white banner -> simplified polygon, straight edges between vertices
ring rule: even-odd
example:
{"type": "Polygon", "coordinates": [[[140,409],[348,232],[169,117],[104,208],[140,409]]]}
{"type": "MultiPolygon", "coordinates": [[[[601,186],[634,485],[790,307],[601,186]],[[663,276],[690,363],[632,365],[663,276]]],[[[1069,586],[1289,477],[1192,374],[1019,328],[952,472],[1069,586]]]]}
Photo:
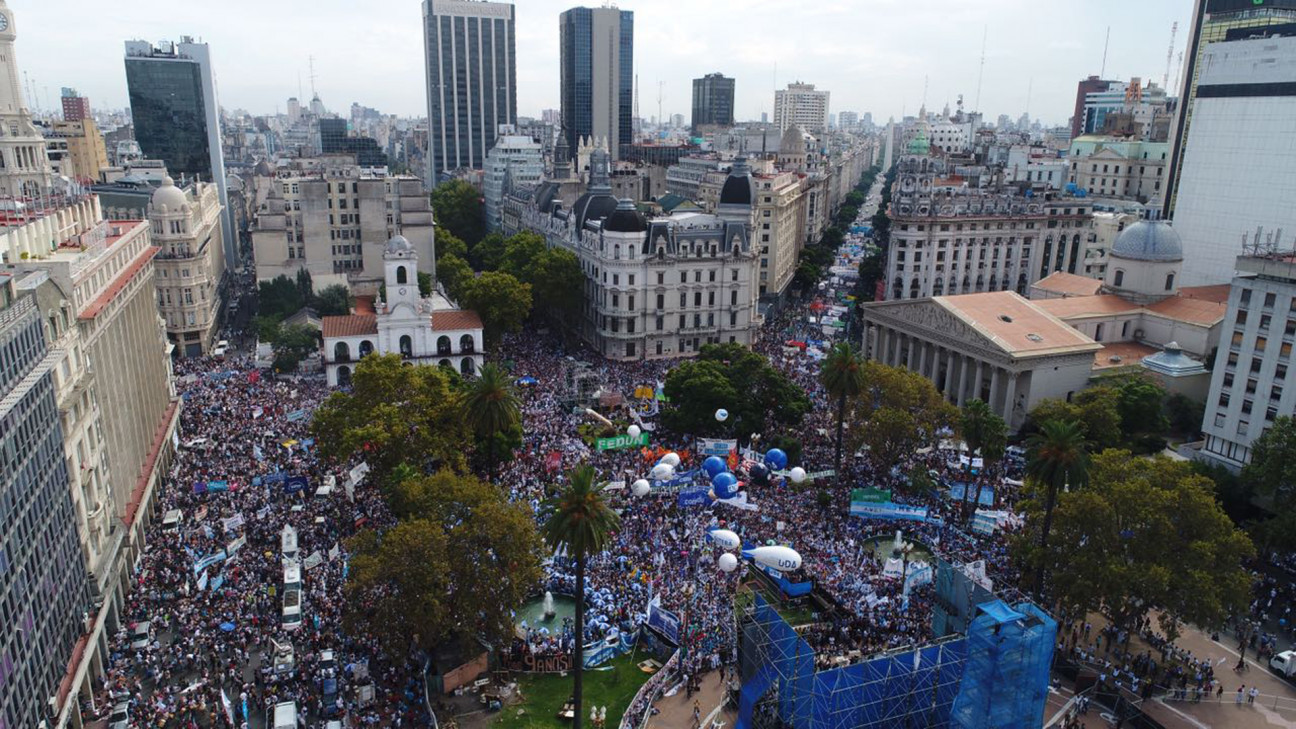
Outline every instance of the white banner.
{"type": "Polygon", "coordinates": [[[302,566],[304,570],[308,571],[322,564],[325,560],[324,556],[317,550],[305,559],[302,566]]]}
{"type": "Polygon", "coordinates": [[[340,544],[335,544],[329,551],[328,555],[329,561],[337,559],[340,555],[340,544]]]}
{"type": "Polygon", "coordinates": [[[246,545],[247,540],[246,536],[241,536],[230,542],[227,546],[226,552],[231,557],[236,554],[237,551],[246,545]]]}
{"type": "Polygon", "coordinates": [[[231,531],[240,527],[245,523],[244,518],[241,513],[237,513],[230,517],[222,520],[223,527],[226,532],[231,531]]]}

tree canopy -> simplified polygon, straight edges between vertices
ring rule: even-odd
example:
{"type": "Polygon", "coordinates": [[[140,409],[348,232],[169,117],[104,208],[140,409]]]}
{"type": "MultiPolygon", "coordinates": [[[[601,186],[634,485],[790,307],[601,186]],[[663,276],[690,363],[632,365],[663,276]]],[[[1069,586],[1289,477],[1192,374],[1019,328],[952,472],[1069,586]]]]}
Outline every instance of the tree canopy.
{"type": "Polygon", "coordinates": [[[289,372],[295,370],[299,363],[313,352],[319,349],[319,332],[310,326],[303,324],[278,326],[271,340],[275,355],[273,366],[277,372],[289,372]]]}
{"type": "Polygon", "coordinates": [[[469,183],[463,180],[451,180],[438,185],[429,193],[436,222],[442,227],[461,240],[470,248],[485,236],[485,221],[484,204],[480,193],[469,183]]]}
{"type": "Polygon", "coordinates": [[[870,361],[865,363],[864,374],[868,387],[853,398],[847,412],[850,452],[856,451],[862,446],[868,448],[872,460],[885,473],[903,457],[918,448],[936,442],[938,430],[951,429],[958,423],[958,410],[947,402],[931,381],[918,373],[870,361]]]}
{"type": "Polygon", "coordinates": [[[536,313],[547,315],[558,321],[566,321],[578,314],[581,306],[584,278],[577,256],[566,249],[547,247],[544,237],[534,232],[521,232],[505,240],[497,261],[498,269],[531,286],[536,313]]]}
{"type": "Polygon", "coordinates": [[[456,297],[460,306],[477,312],[482,321],[487,346],[492,347],[498,344],[504,334],[519,331],[522,323],[530,313],[532,302],[532,290],[530,285],[520,282],[510,274],[494,271],[488,271],[477,276],[456,282],[456,297]]]}
{"type": "Polygon", "coordinates": [[[1281,416],[1252,443],[1251,461],[1243,469],[1242,478],[1252,483],[1259,494],[1271,498],[1275,507],[1282,511],[1291,506],[1296,495],[1296,421],[1290,416],[1281,416]]]}
{"type": "MultiPolygon", "coordinates": [[[[285,318],[297,312],[308,302],[309,288],[303,291],[299,281],[292,279],[285,275],[280,275],[269,281],[261,281],[258,285],[258,313],[263,316],[285,318]]],[[[306,280],[309,287],[309,277],[307,273],[306,280]]]]}
{"type": "Polygon", "coordinates": [[[325,286],[313,297],[312,305],[316,312],[320,316],[349,315],[354,304],[354,297],[347,285],[338,283],[325,286]]]}
{"type": "MultiPolygon", "coordinates": [[[[1210,480],[1194,473],[1189,465],[1162,457],[1136,458],[1129,451],[1110,449],[1092,458],[1087,486],[1058,495],[1052,537],[1039,558],[1050,573],[1052,594],[1065,606],[1081,613],[1103,607],[1123,626],[1152,606],[1162,608],[1161,627],[1173,641],[1181,621],[1209,627],[1220,626],[1228,616],[1247,608],[1251,579],[1241,563],[1255,554],[1250,539],[1233,525],[1214,500],[1210,480]]],[[[1042,505],[1037,497],[1021,502],[1027,514],[1027,530],[1017,539],[1018,556],[1031,551],[1042,505]]]]}
{"type": "Polygon", "coordinates": [[[467,643],[477,638],[499,646],[507,643],[513,632],[512,610],[522,604],[541,579],[541,544],[534,519],[525,505],[509,503],[499,490],[478,479],[443,470],[431,476],[401,480],[390,500],[400,522],[385,531],[365,530],[352,539],[345,619],[348,627],[376,635],[392,655],[404,654],[412,643],[426,652],[452,639],[467,643]]]}
{"type": "Polygon", "coordinates": [[[701,435],[732,435],[744,438],[753,433],[762,433],[771,425],[797,426],[810,408],[810,402],[801,388],[772,366],[765,357],[737,343],[703,345],[696,359],[681,363],[668,373],[665,383],[665,393],[672,404],[663,414],[663,422],[675,431],[701,435]],[[730,415],[725,422],[716,421],[715,414],[718,409],[726,409],[730,415]]]}
{"type": "Polygon", "coordinates": [[[472,436],[462,417],[460,394],[454,387],[454,375],[439,367],[407,367],[397,354],[373,355],[361,359],[353,373],[351,392],[334,392],[315,412],[312,428],[324,456],[342,460],[358,455],[368,462],[376,478],[385,479],[399,464],[407,464],[421,472],[431,465],[460,469],[466,466],[463,444],[472,436]]]}

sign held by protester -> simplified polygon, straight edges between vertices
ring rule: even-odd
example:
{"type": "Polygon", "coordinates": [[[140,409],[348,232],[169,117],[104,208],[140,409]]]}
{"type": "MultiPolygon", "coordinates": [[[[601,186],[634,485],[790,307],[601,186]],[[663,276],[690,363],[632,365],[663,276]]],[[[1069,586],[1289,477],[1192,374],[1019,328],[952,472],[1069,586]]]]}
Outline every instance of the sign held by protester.
{"type": "Polygon", "coordinates": [[[598,451],[618,450],[635,447],[640,447],[647,446],[649,442],[649,434],[641,432],[637,437],[627,434],[623,434],[608,438],[597,438],[596,447],[598,451]]]}

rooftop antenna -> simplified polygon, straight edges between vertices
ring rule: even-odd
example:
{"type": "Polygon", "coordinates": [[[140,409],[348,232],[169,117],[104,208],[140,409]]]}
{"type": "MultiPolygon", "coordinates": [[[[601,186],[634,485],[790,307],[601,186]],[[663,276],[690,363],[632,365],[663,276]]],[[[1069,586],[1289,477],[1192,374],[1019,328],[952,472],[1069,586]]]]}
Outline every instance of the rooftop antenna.
{"type": "Polygon", "coordinates": [[[316,75],[313,68],[313,54],[309,58],[309,78],[312,88],[312,99],[318,95],[316,89],[316,75]]]}
{"type": "Polygon", "coordinates": [[[1163,77],[1163,88],[1168,90],[1169,78],[1174,53],[1175,41],[1178,23],[1175,20],[1172,24],[1169,46],[1167,52],[1165,73],[1163,77]]]}
{"type": "Polygon", "coordinates": [[[299,69],[297,74],[298,76],[298,98],[299,100],[304,97],[302,81],[302,77],[299,69]]]}
{"type": "Polygon", "coordinates": [[[977,88],[975,103],[975,110],[980,111],[980,100],[986,55],[986,46],[988,35],[988,24],[983,29],[983,41],[981,51],[979,66],[977,88]]]}
{"type": "MultiPolygon", "coordinates": [[[[1180,51],[1177,56],[1177,62],[1175,66],[1175,74],[1173,86],[1176,91],[1176,95],[1182,96],[1180,88],[1181,74],[1183,66],[1184,52],[1180,51]]],[[[1169,89],[1167,89],[1167,94],[1169,93],[1169,89]]]]}
{"type": "Polygon", "coordinates": [[[658,118],[658,123],[660,127],[665,128],[666,125],[663,116],[662,106],[664,81],[659,80],[658,107],[659,111],[658,118]]]}
{"type": "Polygon", "coordinates": [[[1028,82],[1028,91],[1025,111],[1029,119],[1029,112],[1033,91],[1033,75],[1028,82]]]}
{"type": "Polygon", "coordinates": [[[1105,76],[1105,68],[1107,59],[1110,36],[1110,26],[1108,26],[1106,32],[1100,75],[1100,79],[1105,76]]]}
{"type": "Polygon", "coordinates": [[[924,77],[924,88],[922,100],[922,107],[925,108],[925,104],[927,99],[928,93],[929,78],[926,74],[924,77]]]}

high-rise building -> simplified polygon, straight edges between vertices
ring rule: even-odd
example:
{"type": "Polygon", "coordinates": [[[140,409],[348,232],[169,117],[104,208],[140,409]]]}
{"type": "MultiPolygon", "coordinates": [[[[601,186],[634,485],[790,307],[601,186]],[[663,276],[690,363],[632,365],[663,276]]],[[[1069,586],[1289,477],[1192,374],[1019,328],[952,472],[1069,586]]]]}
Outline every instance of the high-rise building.
{"type": "Polygon", "coordinates": [[[388,160],[377,141],[368,137],[350,135],[348,120],[341,118],[327,118],[318,120],[318,126],[320,139],[318,148],[322,154],[354,154],[357,164],[363,167],[386,167],[388,160]]]}
{"type": "Polygon", "coordinates": [[[1194,0],[1194,15],[1187,47],[1184,53],[1184,62],[1177,114],[1170,135],[1172,146],[1163,210],[1164,217],[1174,218],[1183,163],[1184,147],[1188,139],[1198,93],[1199,78],[1204,66],[1204,55],[1209,45],[1228,39],[1230,31],[1238,31],[1243,34],[1269,26],[1296,23],[1296,0],[1194,0]]]}
{"type": "Polygon", "coordinates": [[[542,153],[542,145],[529,136],[505,135],[498,138],[496,145],[487,155],[483,188],[487,229],[492,232],[500,230],[503,199],[505,195],[517,186],[534,186],[540,182],[544,171],[544,159],[542,153]]]}
{"type": "Polygon", "coordinates": [[[560,14],[560,91],[563,131],[570,149],[579,148],[581,139],[605,140],[613,159],[619,159],[621,146],[633,143],[633,107],[634,73],[633,68],[634,12],[610,7],[591,8],[577,7],[560,14]]]}
{"type": "Polygon", "coordinates": [[[514,6],[510,3],[457,0],[424,0],[423,6],[429,129],[429,179],[433,184],[457,169],[482,169],[486,154],[494,147],[500,125],[516,124],[516,75],[514,6]]]}
{"type": "Polygon", "coordinates": [[[788,84],[786,90],[775,90],[774,122],[781,133],[794,124],[813,134],[820,134],[828,130],[829,101],[830,91],[816,90],[814,84],[797,82],[788,84]]]}
{"type": "Polygon", "coordinates": [[[844,130],[856,130],[859,126],[859,113],[851,111],[844,111],[839,114],[838,120],[840,128],[844,130]]]}
{"type": "Polygon", "coordinates": [[[1109,85],[1116,82],[1101,79],[1097,76],[1092,75],[1078,82],[1074,110],[1071,122],[1071,137],[1076,138],[1085,132],[1086,112],[1086,104],[1089,94],[1107,91],[1109,85]]]}
{"type": "Polygon", "coordinates": [[[219,320],[221,272],[224,267],[221,228],[223,217],[216,188],[209,183],[194,182],[186,190],[176,186],[169,176],[152,194],[148,217],[152,225],[153,242],[160,249],[155,261],[158,305],[167,330],[168,339],[183,356],[200,356],[208,352],[214,341],[219,320]]]}
{"type": "Polygon", "coordinates": [[[89,99],[78,95],[77,90],[73,88],[63,87],[61,95],[61,101],[64,121],[78,121],[91,117],[91,112],[89,99]]]}
{"type": "Polygon", "coordinates": [[[42,315],[32,294],[17,297],[10,274],[0,272],[0,358],[5,364],[0,373],[0,497],[5,505],[0,520],[0,621],[7,627],[0,635],[0,666],[5,680],[0,681],[0,725],[32,727],[43,725],[47,709],[46,698],[56,694],[66,666],[84,629],[84,613],[92,608],[87,572],[79,554],[73,506],[67,486],[70,476],[63,455],[63,435],[55,394],[55,374],[62,352],[48,348],[42,315]]]}
{"type": "Polygon", "coordinates": [[[5,133],[0,136],[0,197],[24,196],[35,197],[50,187],[51,171],[46,149],[46,141],[34,124],[25,103],[19,81],[15,53],[16,27],[13,16],[4,1],[0,0],[0,127],[5,133]]]}
{"type": "MultiPolygon", "coordinates": [[[[194,178],[216,183],[222,206],[229,212],[227,184],[223,158],[219,107],[209,45],[184,36],[179,43],[163,42],[157,45],[144,41],[134,40],[125,42],[125,66],[135,136],[146,157],[163,160],[171,175],[177,178],[194,178]]],[[[227,219],[222,227],[227,270],[238,266],[232,217],[227,219]]]]}
{"type": "Polygon", "coordinates": [[[727,77],[720,73],[708,73],[703,78],[693,79],[692,117],[692,130],[696,135],[700,128],[706,126],[728,127],[734,124],[735,79],[727,77]]]}
{"type": "MultiPolygon", "coordinates": [[[[1296,107],[1296,38],[1295,34],[1211,43],[1204,51],[1193,102],[1192,123],[1180,145],[1181,159],[1175,226],[1183,239],[1186,256],[1183,278],[1186,285],[1217,284],[1228,279],[1244,238],[1259,233],[1259,242],[1291,247],[1290,240],[1296,232],[1296,212],[1290,202],[1296,198],[1296,182],[1289,173],[1296,162],[1296,151],[1290,143],[1296,107]]],[[[1260,32],[1250,28],[1242,33],[1249,35],[1260,32]]]]}
{"type": "Polygon", "coordinates": [[[74,176],[84,181],[95,182],[99,180],[101,169],[108,167],[107,151],[103,136],[98,129],[93,117],[87,116],[75,121],[53,121],[51,127],[50,136],[61,140],[65,143],[73,174],[67,176],[74,176]]]}
{"type": "Polygon", "coordinates": [[[300,101],[295,97],[290,97],[287,101],[286,109],[289,124],[295,124],[301,119],[302,113],[302,107],[300,101]]]}

